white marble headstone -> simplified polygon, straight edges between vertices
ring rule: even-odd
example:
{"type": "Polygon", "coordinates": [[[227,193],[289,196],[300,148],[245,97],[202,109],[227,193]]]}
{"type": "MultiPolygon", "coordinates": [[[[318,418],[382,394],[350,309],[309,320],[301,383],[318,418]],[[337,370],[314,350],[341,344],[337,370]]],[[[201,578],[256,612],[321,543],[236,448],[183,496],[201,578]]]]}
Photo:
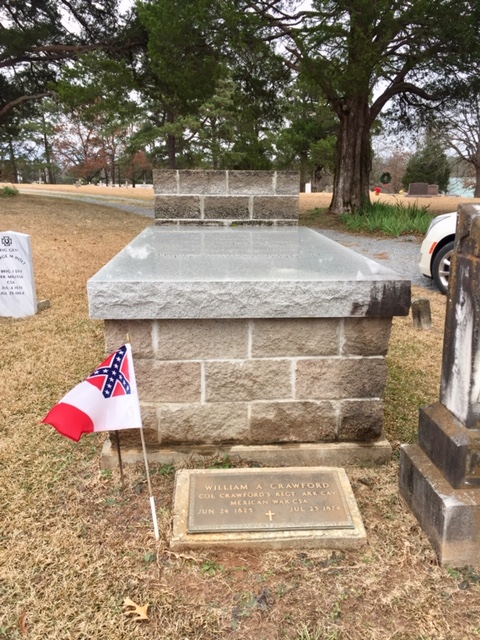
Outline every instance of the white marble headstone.
{"type": "Polygon", "coordinates": [[[0,232],[0,316],[18,318],[37,314],[37,305],[31,247],[30,236],[26,234],[10,231],[0,232]]]}

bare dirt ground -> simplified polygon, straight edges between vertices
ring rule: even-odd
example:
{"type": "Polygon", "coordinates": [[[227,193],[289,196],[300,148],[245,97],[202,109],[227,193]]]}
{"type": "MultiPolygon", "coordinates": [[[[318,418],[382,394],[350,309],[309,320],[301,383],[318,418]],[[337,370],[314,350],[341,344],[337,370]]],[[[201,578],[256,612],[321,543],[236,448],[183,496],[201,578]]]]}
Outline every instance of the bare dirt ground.
{"type": "MultiPolygon", "coordinates": [[[[0,199],[0,226],[31,235],[38,299],[50,298],[52,308],[26,319],[0,318],[0,542],[0,638],[42,640],[458,640],[480,637],[480,567],[440,568],[428,540],[398,495],[398,455],[401,442],[415,441],[419,406],[437,400],[446,298],[418,287],[413,293],[431,300],[434,328],[430,331],[415,331],[410,317],[395,319],[388,359],[389,375],[386,397],[386,433],[395,451],[390,464],[376,469],[352,467],[347,470],[367,531],[368,545],[357,551],[225,551],[176,554],[169,550],[173,480],[173,468],[152,467],[152,479],[162,539],[156,544],[153,534],[143,466],[126,468],[126,489],[121,491],[118,471],[101,471],[98,462],[104,436],[93,433],[74,444],[40,421],[64,394],[89,374],[103,359],[103,322],[89,320],[85,281],[153,221],[114,209],[68,200],[23,195],[0,199]],[[127,596],[140,605],[149,604],[149,621],[137,622],[123,614],[122,603],[127,596]]],[[[212,466],[225,463],[212,457],[212,466]]]]}
{"type": "MultiPolygon", "coordinates": [[[[90,185],[83,185],[79,187],[72,185],[27,184],[29,185],[15,185],[19,190],[27,192],[35,191],[61,193],[79,196],[85,195],[106,198],[136,199],[146,201],[153,201],[153,187],[144,187],[140,185],[135,188],[119,187],[102,187],[90,185]]],[[[427,198],[412,198],[397,194],[382,194],[376,197],[372,192],[371,197],[372,201],[377,200],[394,204],[400,202],[405,205],[428,206],[432,214],[436,215],[456,210],[460,203],[480,203],[480,199],[446,196],[427,198]]],[[[316,208],[325,208],[329,206],[331,199],[331,193],[322,192],[320,193],[300,194],[300,213],[316,208]]],[[[0,186],[5,186],[3,182],[0,186]]]]}

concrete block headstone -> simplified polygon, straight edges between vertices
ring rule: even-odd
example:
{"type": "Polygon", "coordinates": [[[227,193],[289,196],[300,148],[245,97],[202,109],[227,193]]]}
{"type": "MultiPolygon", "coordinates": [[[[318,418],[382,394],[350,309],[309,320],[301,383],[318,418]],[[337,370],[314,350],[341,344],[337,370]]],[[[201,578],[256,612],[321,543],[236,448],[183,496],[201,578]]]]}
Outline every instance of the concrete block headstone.
{"type": "Polygon", "coordinates": [[[36,314],[37,306],[30,236],[26,234],[10,231],[0,232],[0,316],[18,318],[36,314]]]}

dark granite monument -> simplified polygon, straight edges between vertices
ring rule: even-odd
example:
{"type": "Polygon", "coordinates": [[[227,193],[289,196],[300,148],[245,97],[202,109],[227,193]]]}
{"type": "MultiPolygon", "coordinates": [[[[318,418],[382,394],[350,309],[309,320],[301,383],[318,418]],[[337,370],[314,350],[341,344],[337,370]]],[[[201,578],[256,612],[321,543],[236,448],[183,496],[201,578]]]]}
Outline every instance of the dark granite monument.
{"type": "Polygon", "coordinates": [[[429,187],[428,183],[410,183],[407,196],[410,197],[429,197],[428,187],[429,187]]]}
{"type": "Polygon", "coordinates": [[[410,183],[409,186],[407,197],[434,197],[439,195],[439,189],[438,185],[434,184],[422,183],[410,183]]]}
{"type": "Polygon", "coordinates": [[[403,445],[400,469],[400,491],[432,542],[441,563],[458,566],[470,564],[477,565],[480,561],[480,205],[459,205],[455,251],[451,268],[446,318],[440,397],[440,401],[420,410],[418,445],[403,445]]]}

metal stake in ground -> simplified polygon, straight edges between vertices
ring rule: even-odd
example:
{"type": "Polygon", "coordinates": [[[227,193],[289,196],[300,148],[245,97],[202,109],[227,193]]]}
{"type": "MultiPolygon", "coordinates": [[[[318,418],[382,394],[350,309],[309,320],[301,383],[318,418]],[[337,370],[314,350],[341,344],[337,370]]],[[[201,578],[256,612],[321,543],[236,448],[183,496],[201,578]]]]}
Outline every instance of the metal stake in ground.
{"type": "Polygon", "coordinates": [[[119,468],[121,480],[122,490],[124,490],[125,486],[123,468],[121,455],[120,438],[119,431],[114,431],[118,458],[119,468]]]}
{"type": "MultiPolygon", "coordinates": [[[[155,502],[152,490],[149,471],[148,461],[145,442],[143,430],[143,426],[139,429],[140,433],[143,453],[145,467],[150,500],[151,511],[154,530],[155,538],[158,542],[159,538],[158,523],[156,512],[155,502]]],[[[127,343],[130,343],[130,337],[127,331],[127,343]]],[[[132,360],[133,362],[133,355],[132,360]]]]}
{"type": "Polygon", "coordinates": [[[148,488],[149,492],[151,509],[152,515],[152,519],[154,528],[155,538],[158,542],[159,538],[158,523],[157,519],[155,503],[154,497],[152,491],[149,470],[147,455],[145,441],[142,427],[140,429],[140,433],[144,458],[148,488]]]}

